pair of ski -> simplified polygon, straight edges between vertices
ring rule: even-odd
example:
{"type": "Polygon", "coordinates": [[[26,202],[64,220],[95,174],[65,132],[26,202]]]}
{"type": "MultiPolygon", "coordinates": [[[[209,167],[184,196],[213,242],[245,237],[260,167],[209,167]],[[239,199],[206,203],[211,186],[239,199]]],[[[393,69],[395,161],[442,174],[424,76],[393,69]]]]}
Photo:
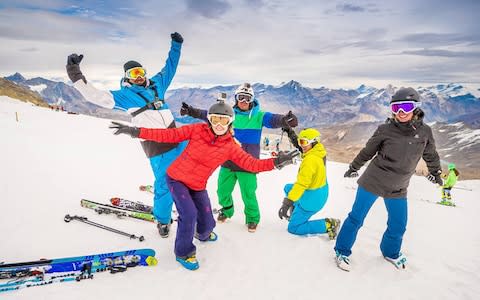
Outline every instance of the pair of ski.
{"type": "Polygon", "coordinates": [[[84,279],[93,279],[95,273],[108,271],[112,274],[125,271],[130,268],[140,266],[153,266],[157,264],[154,249],[135,249],[131,250],[74,257],[51,259],[44,259],[33,261],[14,263],[6,263],[0,264],[0,292],[10,291],[30,287],[45,285],[59,282],[76,281],[80,281],[84,279]]]}

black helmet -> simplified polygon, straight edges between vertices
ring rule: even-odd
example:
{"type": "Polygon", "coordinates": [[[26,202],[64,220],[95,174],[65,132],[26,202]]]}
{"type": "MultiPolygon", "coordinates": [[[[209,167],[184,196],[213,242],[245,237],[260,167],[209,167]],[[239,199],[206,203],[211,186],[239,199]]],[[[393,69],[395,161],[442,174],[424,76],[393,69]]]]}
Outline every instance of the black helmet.
{"type": "Polygon", "coordinates": [[[420,100],[420,96],[416,90],[410,87],[406,88],[401,87],[392,97],[390,103],[402,101],[412,101],[419,102],[420,100]]]}
{"type": "Polygon", "coordinates": [[[233,110],[231,106],[225,103],[226,99],[227,98],[226,93],[220,93],[219,97],[217,99],[217,103],[216,103],[209,108],[208,113],[209,114],[213,114],[224,115],[229,116],[233,118],[234,114],[233,110]]]}
{"type": "Polygon", "coordinates": [[[136,61],[131,60],[127,62],[124,65],[124,72],[125,72],[130,69],[137,67],[144,67],[141,64],[136,61]]]}

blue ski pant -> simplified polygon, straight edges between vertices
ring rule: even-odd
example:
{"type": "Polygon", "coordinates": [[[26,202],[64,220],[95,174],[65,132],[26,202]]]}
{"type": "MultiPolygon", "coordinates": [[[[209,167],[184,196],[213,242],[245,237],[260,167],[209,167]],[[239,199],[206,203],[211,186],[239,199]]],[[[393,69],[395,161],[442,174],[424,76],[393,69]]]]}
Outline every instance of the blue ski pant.
{"type": "MultiPolygon", "coordinates": [[[[387,228],[383,235],[380,247],[383,256],[395,259],[398,258],[401,248],[404,232],[405,234],[408,215],[407,198],[384,198],[384,202],[387,210],[388,217],[387,224],[387,228]]],[[[342,226],[336,240],[335,250],[343,255],[348,256],[352,253],[351,249],[356,239],[358,231],[362,226],[365,218],[373,204],[379,196],[369,192],[360,186],[357,190],[356,198],[351,211],[342,226]]]]}
{"type": "Polygon", "coordinates": [[[166,170],[171,164],[182,152],[186,146],[188,142],[182,142],[175,148],[167,152],[150,158],[150,164],[155,177],[154,188],[153,214],[155,218],[159,223],[166,224],[170,223],[172,210],[173,200],[166,183],[166,170]]]}
{"type": "Polygon", "coordinates": [[[206,190],[198,191],[191,190],[181,182],[171,178],[167,174],[167,183],[177,209],[178,215],[178,224],[174,250],[176,256],[185,257],[196,253],[196,248],[193,241],[195,230],[198,235],[198,239],[203,240],[208,239],[216,224],[214,219],[208,194],[206,190]]]}
{"type": "MultiPolygon", "coordinates": [[[[288,224],[288,232],[292,234],[298,235],[317,234],[326,233],[327,231],[325,219],[311,220],[309,219],[323,208],[328,198],[328,185],[323,186],[325,187],[313,190],[306,190],[300,198],[294,202],[294,208],[288,224]]],[[[288,195],[294,184],[287,184],[284,188],[285,195],[288,195]]]]}

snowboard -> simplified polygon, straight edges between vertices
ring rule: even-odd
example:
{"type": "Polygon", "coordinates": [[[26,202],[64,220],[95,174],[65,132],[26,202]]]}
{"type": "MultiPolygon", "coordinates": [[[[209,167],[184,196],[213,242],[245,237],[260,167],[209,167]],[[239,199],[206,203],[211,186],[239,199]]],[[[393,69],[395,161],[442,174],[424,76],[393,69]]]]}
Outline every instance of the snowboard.
{"type": "Polygon", "coordinates": [[[111,273],[123,272],[132,267],[141,266],[152,266],[157,264],[154,249],[137,249],[131,250],[82,256],[52,259],[44,259],[32,261],[13,263],[0,264],[0,292],[16,290],[23,288],[49,284],[57,282],[74,281],[80,281],[84,279],[93,279],[93,273],[108,271],[111,273]]]}
{"type": "Polygon", "coordinates": [[[93,209],[95,211],[99,214],[113,214],[120,218],[127,217],[148,221],[153,222],[155,221],[153,214],[146,212],[138,211],[126,208],[124,208],[107,204],[104,204],[85,199],[81,199],[81,206],[87,208],[93,209]]]}

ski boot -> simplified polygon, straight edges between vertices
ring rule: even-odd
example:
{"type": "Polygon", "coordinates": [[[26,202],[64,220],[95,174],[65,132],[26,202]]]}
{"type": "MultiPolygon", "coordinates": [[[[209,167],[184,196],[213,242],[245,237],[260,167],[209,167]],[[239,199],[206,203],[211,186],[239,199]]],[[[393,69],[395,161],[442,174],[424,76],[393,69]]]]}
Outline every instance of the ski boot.
{"type": "Polygon", "coordinates": [[[256,230],[258,224],[254,222],[251,222],[247,224],[248,233],[249,232],[254,233],[256,230]]]}
{"type": "Polygon", "coordinates": [[[159,233],[162,238],[167,238],[169,235],[171,225],[173,221],[171,219],[170,223],[166,224],[158,223],[157,226],[159,233]]]}
{"type": "Polygon", "coordinates": [[[338,219],[330,218],[326,218],[325,220],[327,229],[327,233],[329,237],[330,240],[335,240],[336,237],[338,233],[338,231],[340,227],[341,221],[338,219]]]}
{"type": "Polygon", "coordinates": [[[214,232],[212,231],[206,239],[200,239],[200,237],[198,233],[195,233],[195,238],[202,242],[213,242],[217,240],[218,239],[218,235],[214,232]]]}
{"type": "Polygon", "coordinates": [[[337,267],[342,270],[345,271],[349,272],[351,268],[349,257],[341,254],[337,251],[336,250],[336,255],[335,259],[337,267]]]}
{"type": "Polygon", "coordinates": [[[401,253],[398,254],[400,255],[396,258],[395,259],[384,256],[385,259],[391,263],[398,269],[405,269],[407,260],[406,256],[401,253]]]}
{"type": "Polygon", "coordinates": [[[199,268],[199,264],[196,258],[196,256],[195,254],[191,254],[191,255],[183,257],[177,256],[176,259],[182,266],[189,270],[196,270],[199,268]]]}
{"type": "Polygon", "coordinates": [[[217,221],[221,223],[225,223],[228,218],[224,212],[224,210],[226,209],[222,208],[218,211],[217,221]]]}

